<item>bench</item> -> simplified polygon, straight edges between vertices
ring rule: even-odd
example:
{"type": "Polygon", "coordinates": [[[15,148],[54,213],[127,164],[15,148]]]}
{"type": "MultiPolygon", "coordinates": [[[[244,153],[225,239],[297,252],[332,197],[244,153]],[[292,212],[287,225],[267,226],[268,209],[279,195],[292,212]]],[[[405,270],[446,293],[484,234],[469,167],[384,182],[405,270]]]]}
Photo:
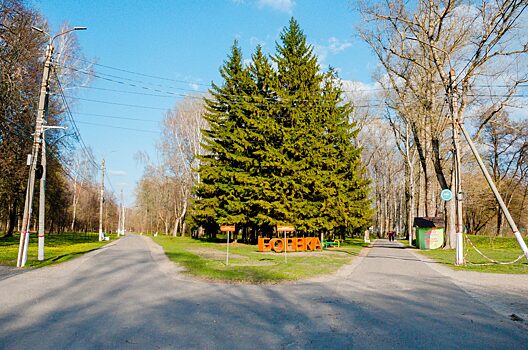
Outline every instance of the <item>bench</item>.
{"type": "Polygon", "coordinates": [[[331,247],[337,246],[339,249],[340,245],[340,241],[336,239],[336,240],[333,241],[323,240],[323,248],[325,249],[331,247]]]}

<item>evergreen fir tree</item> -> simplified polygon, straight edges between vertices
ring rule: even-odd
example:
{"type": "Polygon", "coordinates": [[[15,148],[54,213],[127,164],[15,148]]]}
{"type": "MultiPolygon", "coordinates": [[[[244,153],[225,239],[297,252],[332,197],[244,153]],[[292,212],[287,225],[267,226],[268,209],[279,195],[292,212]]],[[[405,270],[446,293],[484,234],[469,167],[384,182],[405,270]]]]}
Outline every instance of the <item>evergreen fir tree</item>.
{"type": "Polygon", "coordinates": [[[241,49],[235,43],[228,58],[220,70],[224,82],[222,86],[213,85],[210,99],[206,99],[209,130],[204,131],[206,148],[209,154],[203,157],[199,170],[202,180],[196,191],[198,198],[194,206],[194,218],[200,225],[214,229],[217,224],[236,224],[246,232],[271,233],[275,225],[283,223],[295,225],[298,232],[303,234],[327,232],[344,233],[362,229],[368,225],[372,213],[368,196],[368,184],[361,167],[361,151],[353,144],[359,130],[348,120],[352,109],[341,100],[342,91],[335,72],[322,73],[313,52],[297,22],[293,18],[281,35],[281,40],[276,46],[277,54],[271,58],[277,65],[276,71],[258,46],[248,67],[243,67],[241,49]]]}
{"type": "Polygon", "coordinates": [[[194,203],[193,215],[196,222],[204,226],[213,228],[219,224],[242,224],[247,222],[246,209],[244,205],[244,197],[248,189],[244,187],[248,164],[252,162],[247,153],[248,144],[245,133],[247,122],[246,91],[250,88],[251,79],[242,62],[242,53],[236,41],[232,47],[230,55],[220,70],[225,83],[221,86],[213,85],[211,92],[212,98],[205,99],[207,111],[205,117],[209,124],[209,130],[204,130],[206,155],[201,157],[200,172],[201,182],[196,190],[196,194],[199,199],[194,203]]]}

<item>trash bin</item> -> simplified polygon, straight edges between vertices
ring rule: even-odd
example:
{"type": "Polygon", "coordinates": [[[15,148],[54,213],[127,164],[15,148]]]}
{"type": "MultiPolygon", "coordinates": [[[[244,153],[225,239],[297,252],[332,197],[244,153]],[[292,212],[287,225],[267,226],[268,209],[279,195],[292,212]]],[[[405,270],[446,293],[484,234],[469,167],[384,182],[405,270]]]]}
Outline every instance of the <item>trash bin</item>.
{"type": "Polygon", "coordinates": [[[441,247],[444,245],[445,237],[445,226],[443,218],[439,217],[414,217],[414,225],[416,228],[416,247],[422,250],[436,249],[441,247]]]}

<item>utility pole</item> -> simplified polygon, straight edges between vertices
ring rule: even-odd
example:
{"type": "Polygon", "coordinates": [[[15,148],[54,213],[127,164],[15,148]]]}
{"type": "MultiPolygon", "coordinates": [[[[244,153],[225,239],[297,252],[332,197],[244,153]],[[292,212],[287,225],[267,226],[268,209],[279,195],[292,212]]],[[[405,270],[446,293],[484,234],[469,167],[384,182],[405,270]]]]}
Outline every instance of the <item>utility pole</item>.
{"type": "Polygon", "coordinates": [[[42,176],[40,180],[39,203],[39,219],[38,242],[38,260],[40,261],[44,260],[44,245],[45,223],[45,198],[46,176],[46,166],[47,164],[46,157],[45,128],[43,124],[42,129],[42,149],[41,166],[43,167],[43,171],[42,176]]]}
{"type": "Polygon", "coordinates": [[[123,217],[122,215],[123,199],[123,190],[121,189],[120,197],[120,201],[118,221],[118,224],[117,233],[119,237],[122,233],[122,228],[121,230],[123,217]]]}
{"type": "Polygon", "coordinates": [[[458,92],[455,83],[455,74],[454,69],[450,69],[450,85],[452,120],[453,144],[453,159],[454,175],[452,187],[452,191],[454,195],[454,201],[451,205],[455,206],[454,211],[456,219],[455,223],[456,245],[456,254],[455,265],[464,265],[463,244],[463,227],[462,204],[461,175],[461,162],[460,139],[460,131],[459,126],[463,121],[463,117],[459,115],[458,104],[458,92]]]}
{"type": "Polygon", "coordinates": [[[122,196],[122,191],[121,189],[121,194],[119,206],[118,213],[118,221],[117,236],[121,235],[120,234],[121,226],[121,214],[122,196]]]}
{"type": "Polygon", "coordinates": [[[42,78],[39,102],[33,144],[27,189],[21,231],[18,256],[17,259],[17,267],[24,267],[27,260],[27,252],[29,240],[31,215],[33,198],[34,194],[35,176],[41,139],[42,127],[44,115],[47,111],[48,85],[53,49],[51,40],[46,49],[46,56],[42,78]]]}
{"type": "Polygon", "coordinates": [[[39,213],[38,246],[38,260],[40,261],[44,260],[44,247],[45,225],[45,196],[47,169],[46,150],[46,146],[45,131],[48,129],[66,129],[65,127],[55,126],[47,126],[44,121],[42,125],[42,151],[41,160],[42,172],[42,176],[40,180],[39,203],[39,213]]]}
{"type": "Polygon", "coordinates": [[[125,208],[124,199],[123,190],[121,190],[121,203],[122,201],[121,208],[121,235],[125,236],[125,208]]]}
{"type": "Polygon", "coordinates": [[[122,210],[122,224],[121,235],[125,236],[125,212],[126,214],[124,203],[123,201],[122,210]]]}
{"type": "Polygon", "coordinates": [[[103,213],[104,193],[104,175],[105,161],[103,158],[102,163],[102,173],[100,193],[100,210],[99,231],[99,241],[101,241],[104,239],[103,228],[103,213]]]}
{"type": "Polygon", "coordinates": [[[60,33],[53,37],[46,33],[42,29],[35,27],[31,28],[48,36],[49,40],[46,50],[45,62],[43,71],[35,130],[32,151],[28,164],[30,167],[24,209],[17,262],[17,267],[24,267],[27,260],[27,252],[29,241],[31,216],[32,212],[32,204],[34,195],[35,177],[41,138],[44,115],[47,114],[47,105],[49,86],[49,78],[53,52],[53,40],[59,36],[63,35],[75,30],[85,30],[85,27],[75,27],[60,33]]]}
{"type": "Polygon", "coordinates": [[[500,207],[504,213],[508,223],[514,235],[526,258],[528,259],[528,248],[513,219],[509,211],[493,181],[477,150],[471,138],[468,133],[463,124],[460,124],[460,128],[465,138],[469,145],[471,150],[477,161],[479,166],[487,181],[500,207]]]}

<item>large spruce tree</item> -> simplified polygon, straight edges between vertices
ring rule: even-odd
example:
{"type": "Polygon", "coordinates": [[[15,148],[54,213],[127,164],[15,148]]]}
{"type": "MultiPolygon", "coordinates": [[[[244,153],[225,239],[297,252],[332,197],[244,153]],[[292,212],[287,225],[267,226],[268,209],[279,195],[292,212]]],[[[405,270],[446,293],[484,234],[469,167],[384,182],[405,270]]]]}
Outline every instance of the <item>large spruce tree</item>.
{"type": "Polygon", "coordinates": [[[215,225],[227,223],[236,224],[254,235],[271,232],[274,225],[282,223],[295,225],[297,230],[304,234],[330,232],[342,234],[363,228],[368,225],[371,213],[368,197],[368,181],[364,178],[360,161],[361,150],[353,146],[358,129],[348,120],[352,108],[341,100],[342,91],[335,71],[322,72],[313,51],[297,22],[293,18],[281,34],[276,55],[270,57],[276,65],[276,70],[258,46],[249,65],[244,68],[241,51],[236,43],[220,71],[224,81],[222,86],[213,85],[210,98],[206,99],[209,129],[204,131],[208,155],[203,157],[199,170],[203,182],[197,186],[196,194],[198,198],[194,206],[194,219],[203,226],[216,229],[215,225]]]}
{"type": "Polygon", "coordinates": [[[194,204],[194,219],[200,224],[214,230],[218,224],[242,224],[247,221],[246,210],[244,205],[245,195],[252,189],[247,187],[248,167],[252,161],[247,151],[246,129],[249,117],[247,113],[247,92],[250,88],[252,81],[247,70],[243,67],[242,58],[242,53],[236,41],[232,47],[230,55],[220,70],[224,83],[221,87],[214,84],[211,92],[212,98],[206,100],[206,113],[205,117],[209,125],[209,130],[203,130],[207,155],[201,157],[200,173],[201,183],[197,188],[196,193],[199,198],[194,204]]]}

